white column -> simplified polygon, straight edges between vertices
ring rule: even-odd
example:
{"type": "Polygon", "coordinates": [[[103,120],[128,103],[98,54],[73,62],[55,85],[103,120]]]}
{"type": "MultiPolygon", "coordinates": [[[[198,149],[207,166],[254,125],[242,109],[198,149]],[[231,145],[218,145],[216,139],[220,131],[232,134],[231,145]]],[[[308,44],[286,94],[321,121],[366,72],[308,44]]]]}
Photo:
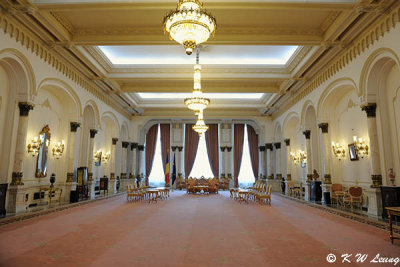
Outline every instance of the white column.
{"type": "Polygon", "coordinates": [[[309,130],[304,130],[303,133],[306,139],[306,144],[307,162],[307,181],[311,181],[312,179],[313,170],[312,155],[311,141],[310,137],[311,135],[311,131],[309,130]]]}
{"type": "Polygon", "coordinates": [[[265,176],[265,146],[259,146],[259,173],[261,178],[264,178],[265,176]]]}
{"type": "Polygon", "coordinates": [[[145,177],[145,160],[144,155],[145,157],[144,149],[144,145],[138,145],[138,174],[143,180],[145,177]]]}
{"type": "Polygon", "coordinates": [[[183,177],[183,146],[178,146],[177,148],[178,150],[176,154],[177,155],[176,162],[177,173],[177,177],[183,177]]]}
{"type": "Polygon", "coordinates": [[[328,123],[321,123],[318,125],[321,130],[324,144],[324,164],[323,168],[324,172],[324,184],[330,184],[332,183],[330,171],[331,161],[331,156],[330,158],[331,152],[331,146],[329,138],[328,129],[328,123]]]}
{"type": "Polygon", "coordinates": [[[270,180],[274,179],[272,166],[271,155],[271,154],[273,150],[273,144],[271,143],[266,143],[267,155],[267,178],[270,180]]]}
{"type": "Polygon", "coordinates": [[[136,177],[136,165],[137,159],[136,161],[137,153],[137,148],[138,144],[136,143],[131,143],[131,150],[132,156],[131,160],[132,162],[131,166],[130,179],[135,179],[136,177]]]}
{"type": "Polygon", "coordinates": [[[276,154],[276,175],[278,180],[281,180],[282,178],[281,161],[281,152],[280,154],[281,147],[281,143],[279,142],[275,143],[274,143],[276,154]]]}
{"type": "Polygon", "coordinates": [[[233,155],[232,147],[230,146],[228,147],[226,147],[226,157],[225,155],[226,161],[226,177],[228,177],[230,175],[231,178],[233,178],[233,166],[232,153],[233,155]]]}
{"type": "Polygon", "coordinates": [[[226,163],[225,156],[225,147],[221,146],[220,149],[221,158],[220,161],[221,168],[220,170],[221,174],[220,172],[220,177],[226,177],[226,170],[225,161],[226,163]]]}
{"type": "Polygon", "coordinates": [[[290,139],[285,139],[286,149],[286,164],[287,162],[286,171],[287,179],[285,180],[290,181],[291,179],[291,166],[290,149],[290,139]]]}
{"type": "Polygon", "coordinates": [[[380,185],[382,185],[382,180],[379,149],[377,132],[376,113],[376,106],[375,102],[364,106],[361,108],[367,113],[367,117],[368,131],[370,141],[369,148],[371,168],[371,177],[372,183],[371,187],[366,190],[366,193],[368,197],[368,213],[378,216],[382,215],[382,200],[380,188],[380,185]]]}
{"type": "Polygon", "coordinates": [[[70,138],[68,146],[69,146],[68,150],[69,152],[68,159],[67,178],[66,182],[70,183],[73,182],[74,182],[73,171],[74,171],[73,166],[75,155],[75,149],[74,151],[75,146],[75,142],[76,134],[78,127],[80,127],[80,123],[74,122],[70,122],[70,138]]]}
{"type": "Polygon", "coordinates": [[[110,163],[110,180],[114,180],[115,178],[115,173],[116,155],[116,145],[118,141],[118,138],[112,138],[111,156],[110,163]]]}
{"type": "Polygon", "coordinates": [[[90,129],[89,149],[88,154],[88,181],[93,181],[93,174],[92,170],[93,166],[93,159],[94,141],[95,135],[96,135],[98,131],[95,129],[90,129]]]}
{"type": "Polygon", "coordinates": [[[122,144],[121,168],[121,179],[126,179],[127,177],[127,151],[129,144],[129,142],[127,142],[123,141],[122,144]]]}

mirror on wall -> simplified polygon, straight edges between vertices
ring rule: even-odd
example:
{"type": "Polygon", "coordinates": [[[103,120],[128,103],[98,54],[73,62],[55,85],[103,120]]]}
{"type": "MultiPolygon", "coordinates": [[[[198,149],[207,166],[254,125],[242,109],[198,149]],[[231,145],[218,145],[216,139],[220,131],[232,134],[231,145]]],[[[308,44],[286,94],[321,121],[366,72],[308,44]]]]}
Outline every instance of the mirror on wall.
{"type": "Polygon", "coordinates": [[[50,130],[49,126],[47,124],[42,130],[40,133],[40,146],[38,154],[37,159],[36,171],[35,176],[39,178],[46,177],[47,175],[47,165],[48,149],[51,137],[50,130]]]}

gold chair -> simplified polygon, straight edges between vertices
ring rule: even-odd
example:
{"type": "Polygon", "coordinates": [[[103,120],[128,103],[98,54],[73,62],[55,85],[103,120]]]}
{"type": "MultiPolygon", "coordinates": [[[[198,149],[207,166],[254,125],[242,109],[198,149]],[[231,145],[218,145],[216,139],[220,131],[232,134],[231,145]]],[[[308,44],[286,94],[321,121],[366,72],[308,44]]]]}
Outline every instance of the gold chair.
{"type": "Polygon", "coordinates": [[[265,199],[266,204],[272,205],[271,204],[271,200],[272,186],[269,184],[267,184],[265,188],[265,191],[256,195],[257,198],[260,204],[261,204],[261,201],[265,199]]]}
{"type": "Polygon", "coordinates": [[[363,193],[362,188],[360,187],[353,186],[348,189],[348,193],[346,194],[345,195],[343,201],[344,199],[344,204],[350,204],[351,209],[353,209],[353,203],[357,203],[359,204],[359,208],[362,209],[363,193]]]}
{"type": "Polygon", "coordinates": [[[331,195],[332,205],[334,201],[335,201],[337,205],[339,205],[342,199],[343,195],[343,188],[342,184],[332,184],[331,189],[331,195]]]}

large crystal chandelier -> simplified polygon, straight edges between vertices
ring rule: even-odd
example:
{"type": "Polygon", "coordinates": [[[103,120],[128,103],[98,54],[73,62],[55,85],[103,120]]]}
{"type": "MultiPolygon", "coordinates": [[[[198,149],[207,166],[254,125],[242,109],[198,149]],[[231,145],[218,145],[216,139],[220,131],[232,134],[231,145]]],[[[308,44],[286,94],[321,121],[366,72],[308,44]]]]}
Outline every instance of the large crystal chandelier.
{"type": "Polygon", "coordinates": [[[196,116],[197,115],[205,109],[206,109],[210,102],[210,100],[206,98],[203,97],[203,94],[201,88],[201,67],[198,63],[198,56],[197,59],[197,63],[194,67],[195,72],[194,73],[194,87],[193,92],[191,97],[184,100],[184,104],[190,109],[194,111],[196,116]]]}
{"type": "Polygon", "coordinates": [[[202,3],[197,0],[179,0],[176,11],[171,11],[164,19],[164,31],[168,33],[170,38],[183,45],[188,55],[191,55],[196,46],[207,41],[211,35],[215,34],[216,26],[216,22],[215,18],[202,9],[202,3]]]}

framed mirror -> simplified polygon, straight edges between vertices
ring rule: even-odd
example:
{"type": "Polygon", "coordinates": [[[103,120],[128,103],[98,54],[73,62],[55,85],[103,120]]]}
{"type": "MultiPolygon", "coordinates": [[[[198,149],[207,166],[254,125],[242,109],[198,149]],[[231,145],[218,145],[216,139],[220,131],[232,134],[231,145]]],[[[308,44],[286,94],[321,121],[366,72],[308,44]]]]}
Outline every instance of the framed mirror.
{"type": "Polygon", "coordinates": [[[94,160],[95,166],[101,166],[102,156],[102,151],[97,151],[94,156],[94,160]]]}
{"type": "Polygon", "coordinates": [[[351,161],[355,161],[359,160],[358,154],[357,152],[354,144],[350,144],[348,145],[349,149],[349,153],[350,159],[351,161]]]}
{"type": "Polygon", "coordinates": [[[38,178],[42,178],[47,176],[47,164],[48,150],[51,137],[50,130],[49,126],[47,124],[42,130],[39,137],[40,141],[40,145],[39,152],[37,158],[37,162],[35,176],[38,178]]]}

